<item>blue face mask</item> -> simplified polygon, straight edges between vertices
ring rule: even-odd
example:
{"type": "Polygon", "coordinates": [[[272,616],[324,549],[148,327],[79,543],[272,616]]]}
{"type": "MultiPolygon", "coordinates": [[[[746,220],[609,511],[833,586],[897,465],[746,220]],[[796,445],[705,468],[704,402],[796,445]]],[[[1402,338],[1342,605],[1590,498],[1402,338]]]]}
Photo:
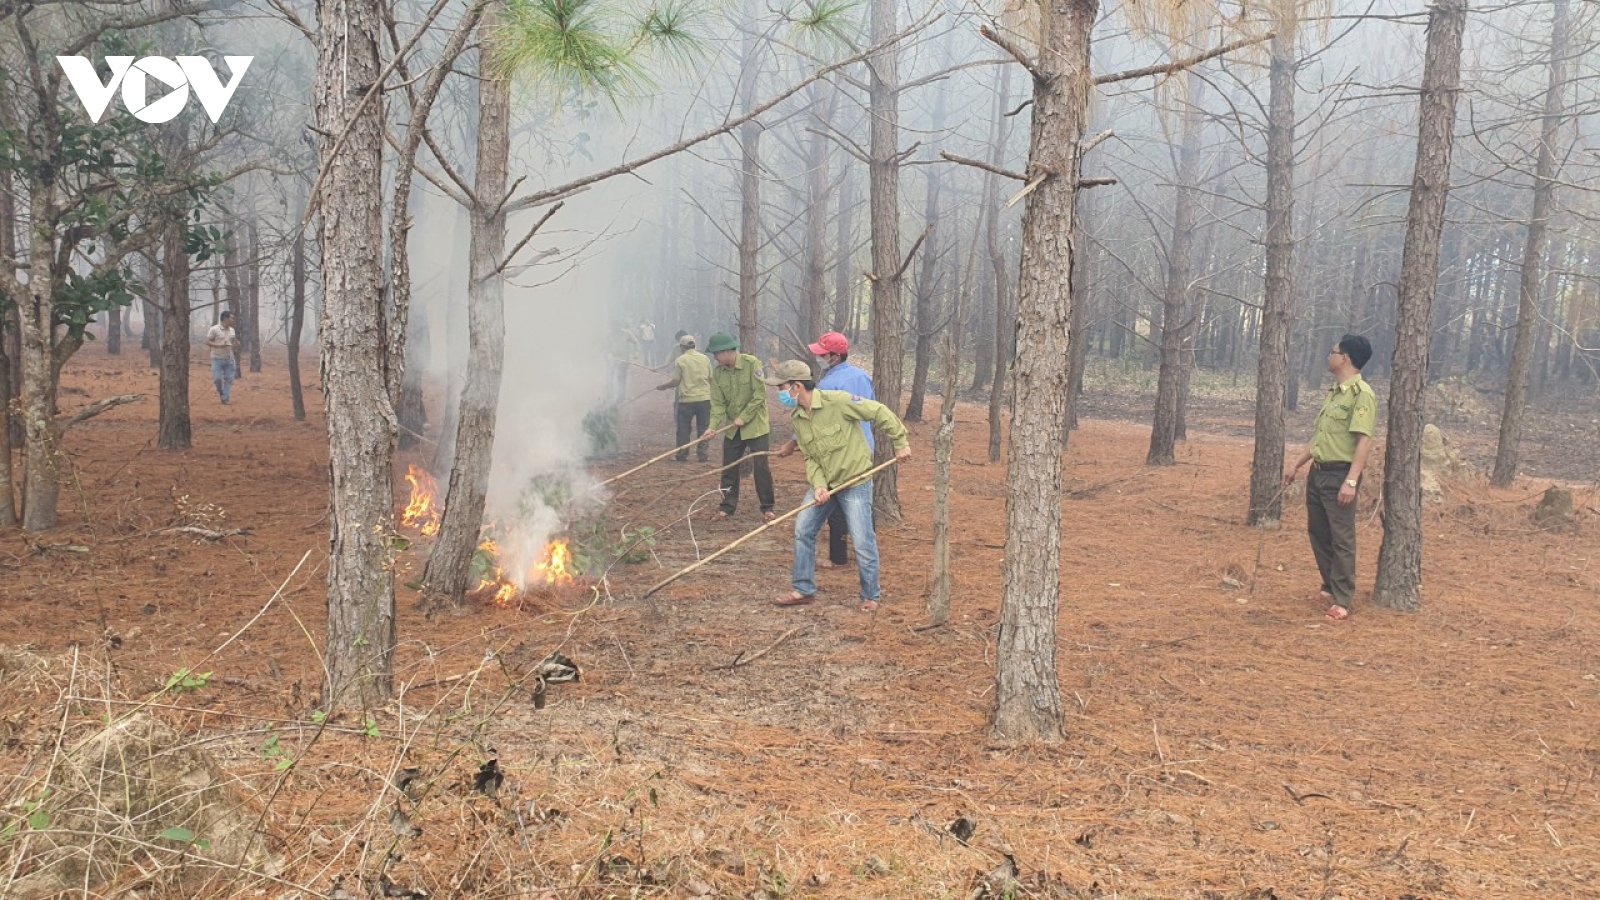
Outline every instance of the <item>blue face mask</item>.
{"type": "Polygon", "coordinates": [[[787,390],[783,390],[779,392],[778,397],[780,404],[787,409],[795,409],[798,405],[798,400],[787,390]]]}

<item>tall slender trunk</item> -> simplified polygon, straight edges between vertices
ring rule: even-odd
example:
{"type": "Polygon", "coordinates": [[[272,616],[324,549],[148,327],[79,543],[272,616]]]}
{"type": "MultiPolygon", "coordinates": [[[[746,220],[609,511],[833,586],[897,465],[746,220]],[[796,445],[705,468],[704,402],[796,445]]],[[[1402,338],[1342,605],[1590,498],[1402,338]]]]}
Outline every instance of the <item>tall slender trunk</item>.
{"type": "Polygon", "coordinates": [[[161,245],[161,275],[163,310],[159,398],[158,447],[168,450],[186,450],[193,446],[189,396],[190,369],[191,271],[189,256],[184,246],[183,224],[175,221],[168,224],[161,245]]]}
{"type": "Polygon", "coordinates": [[[1568,58],[1568,0],[1552,0],[1551,60],[1535,169],[1532,205],[1526,230],[1514,340],[1491,483],[1501,487],[1510,485],[1518,472],[1521,439],[1536,336],[1538,332],[1538,310],[1544,283],[1544,260],[1551,206],[1558,170],[1555,146],[1561,126],[1568,58]]]}
{"type": "MultiPolygon", "coordinates": [[[[836,230],[836,253],[834,275],[835,287],[831,329],[842,333],[849,330],[852,299],[857,282],[852,261],[854,248],[852,223],[855,205],[855,181],[847,171],[841,179],[835,224],[836,230]]],[[[849,161],[847,156],[841,164],[848,168],[849,161]]]]}
{"type": "Polygon", "coordinates": [[[1078,427],[1078,402],[1081,394],[1091,336],[1088,329],[1089,307],[1089,290],[1092,279],[1091,267],[1094,255],[1091,249],[1091,229],[1097,217],[1097,206],[1091,193],[1079,196],[1076,245],[1079,251],[1073,256],[1072,281],[1072,296],[1068,338],[1069,376],[1061,440],[1063,452],[1069,444],[1071,431],[1078,427]]]}
{"type": "Polygon", "coordinates": [[[299,361],[307,294],[306,290],[308,277],[304,231],[296,231],[292,247],[291,277],[292,287],[290,317],[287,339],[287,366],[293,414],[297,421],[305,421],[306,413],[299,361]]]}
{"type": "MultiPolygon", "coordinates": [[[[741,151],[740,176],[740,236],[738,248],[739,328],[739,345],[742,352],[759,356],[758,302],[761,198],[760,193],[760,140],[763,127],[752,119],[739,127],[738,135],[741,151]]],[[[758,102],[760,38],[755,23],[759,8],[754,0],[746,0],[743,30],[742,71],[740,90],[742,111],[748,113],[758,102]]]]}
{"type": "Polygon", "coordinates": [[[997,648],[996,704],[991,732],[996,739],[1053,742],[1061,739],[1063,722],[1056,662],[1056,632],[1060,598],[1060,572],[1062,460],[1058,439],[1064,416],[1069,373],[1068,348],[1079,150],[1087,113],[1090,78],[1089,38],[1098,10],[1098,0],[1050,0],[1036,65],[1043,76],[1033,82],[1033,117],[1027,173],[1048,175],[1027,199],[1022,222],[1022,255],[1018,291],[1015,397],[1007,481],[1007,532],[1003,569],[1004,583],[997,648]]]}
{"type": "Polygon", "coordinates": [[[107,312],[107,324],[105,340],[107,355],[121,355],[122,321],[122,307],[114,306],[107,312]]]}
{"type": "MultiPolygon", "coordinates": [[[[437,540],[430,554],[424,576],[424,599],[429,608],[462,604],[469,585],[472,555],[479,543],[492,458],[504,364],[504,277],[500,270],[505,247],[506,218],[498,200],[506,195],[509,160],[510,83],[496,65],[487,40],[480,54],[476,164],[469,256],[468,317],[469,346],[466,375],[460,399],[446,506],[437,540]]],[[[486,15],[482,29],[485,38],[492,35],[497,16],[486,15]]]]}
{"type": "Polygon", "coordinates": [[[1188,72],[1189,91],[1182,118],[1182,142],[1178,157],[1174,212],[1171,236],[1167,245],[1167,268],[1163,305],[1157,397],[1147,459],[1149,465],[1175,465],[1175,444],[1178,434],[1180,395],[1183,389],[1184,354],[1192,335],[1190,291],[1193,263],[1193,244],[1200,157],[1200,127],[1199,88],[1202,83],[1195,69],[1188,72]]]}
{"type": "Polygon", "coordinates": [[[1290,327],[1294,303],[1294,184],[1295,78],[1297,67],[1297,18],[1292,14],[1275,21],[1276,35],[1270,43],[1269,112],[1267,127],[1266,268],[1258,355],[1254,437],[1247,524],[1275,528],[1282,516],[1282,485],[1286,445],[1285,413],[1289,362],[1290,327]]]}
{"type": "Polygon", "coordinates": [[[1459,83],[1462,43],[1467,7],[1465,0],[1440,0],[1430,11],[1420,106],[1418,143],[1397,301],[1397,325],[1384,466],[1383,538],[1372,598],[1374,605],[1397,610],[1416,610],[1420,605],[1423,548],[1421,465],[1432,300],[1437,286],[1440,242],[1449,190],[1450,167],[1459,83]]]}
{"type": "MultiPolygon", "coordinates": [[[[940,206],[943,171],[931,146],[927,155],[925,204],[924,217],[926,231],[915,289],[915,333],[912,386],[904,417],[907,422],[921,422],[929,372],[934,349],[933,339],[940,329],[939,320],[943,314],[937,304],[939,267],[941,256],[940,206]]],[[[930,128],[933,133],[943,133],[947,120],[948,89],[940,85],[934,99],[930,128]]],[[[946,31],[941,59],[947,64],[952,57],[950,42],[955,30],[946,31]]],[[[948,229],[953,239],[955,232],[953,224],[948,229]]],[[[953,323],[947,322],[944,327],[954,327],[953,323]]]]}
{"type": "Polygon", "coordinates": [[[261,347],[260,296],[261,244],[254,220],[245,220],[244,231],[246,236],[244,274],[246,299],[247,332],[243,341],[249,357],[249,368],[252,373],[259,373],[262,369],[261,347]]]}
{"type": "MultiPolygon", "coordinates": [[[[1002,410],[1007,382],[1006,371],[1015,347],[1016,336],[1011,325],[1009,276],[1012,266],[1012,256],[1004,251],[999,237],[1001,209],[999,203],[999,177],[991,173],[986,178],[983,197],[986,243],[993,276],[993,342],[989,385],[988,420],[989,429],[988,458],[990,463],[999,463],[1001,456],[1002,410]]],[[[1009,104],[1010,66],[1004,66],[1000,71],[994,116],[991,130],[990,163],[997,167],[1003,164],[1009,128],[1005,107],[1009,104]]]]}
{"type": "Polygon", "coordinates": [[[315,102],[324,180],[320,197],[323,288],[322,385],[329,443],[331,548],[328,562],[327,673],[321,700],[329,709],[376,708],[392,696],[396,632],[392,534],[395,530],[392,461],[397,426],[384,377],[383,218],[382,210],[384,105],[380,99],[356,109],[380,74],[379,40],[380,0],[346,0],[320,4],[315,102]],[[343,149],[336,155],[332,136],[342,135],[343,149]]]}
{"type": "MultiPolygon", "coordinates": [[[[868,155],[872,257],[871,304],[874,391],[878,401],[899,414],[903,383],[903,314],[901,304],[901,257],[899,211],[898,47],[889,42],[897,30],[898,0],[872,0],[870,14],[870,40],[883,48],[868,59],[869,142],[868,155]]],[[[874,478],[874,511],[882,519],[899,522],[901,515],[895,468],[890,467],[874,478]]],[[[894,456],[893,444],[881,430],[876,428],[876,462],[881,464],[894,456]]]]}
{"type": "MultiPolygon", "coordinates": [[[[802,341],[813,341],[825,331],[827,258],[827,202],[829,189],[829,145],[822,132],[831,117],[833,101],[839,94],[827,85],[819,85],[810,98],[814,117],[814,129],[807,142],[807,207],[805,211],[805,240],[802,279],[803,302],[801,333],[802,341]],[[830,98],[825,102],[818,94],[825,90],[830,98]]],[[[810,355],[802,345],[800,359],[809,359],[810,355]]]]}
{"type": "MultiPolygon", "coordinates": [[[[15,502],[13,483],[13,423],[12,405],[17,395],[19,379],[12,364],[17,360],[20,322],[17,313],[20,307],[14,303],[0,313],[0,527],[12,527],[19,523],[15,502]]],[[[10,172],[0,172],[0,259],[15,259],[17,251],[15,201],[12,191],[12,180],[10,172]]]]}

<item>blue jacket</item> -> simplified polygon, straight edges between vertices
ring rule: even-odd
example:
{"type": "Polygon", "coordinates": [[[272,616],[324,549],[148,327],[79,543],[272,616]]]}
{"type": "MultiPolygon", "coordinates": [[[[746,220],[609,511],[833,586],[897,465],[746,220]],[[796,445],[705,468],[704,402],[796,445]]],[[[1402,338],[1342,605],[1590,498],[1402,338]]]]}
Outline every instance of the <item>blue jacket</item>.
{"type": "MultiPolygon", "coordinates": [[[[827,370],[817,384],[817,389],[842,391],[851,394],[854,399],[875,400],[871,377],[862,369],[846,361],[827,370]]],[[[862,421],[861,427],[868,443],[869,448],[875,450],[875,443],[870,422],[862,421]]]]}

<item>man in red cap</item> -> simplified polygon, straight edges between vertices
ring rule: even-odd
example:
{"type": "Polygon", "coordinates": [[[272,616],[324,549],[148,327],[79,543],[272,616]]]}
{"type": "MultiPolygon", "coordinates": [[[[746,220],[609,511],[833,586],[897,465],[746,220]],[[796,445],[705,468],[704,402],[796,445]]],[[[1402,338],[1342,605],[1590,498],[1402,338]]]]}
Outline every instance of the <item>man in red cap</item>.
{"type": "MultiPolygon", "coordinates": [[[[875,400],[872,380],[868,373],[848,361],[849,342],[845,335],[838,332],[827,332],[808,348],[824,372],[815,387],[819,390],[831,390],[849,393],[856,400],[875,400]]],[[[846,517],[842,509],[836,506],[828,518],[829,534],[829,548],[828,559],[823,565],[831,567],[848,566],[849,556],[846,540],[848,533],[846,517]]],[[[861,427],[870,451],[876,449],[870,422],[861,422],[861,427]]],[[[782,458],[793,453],[798,444],[792,440],[777,453],[782,458]]]]}

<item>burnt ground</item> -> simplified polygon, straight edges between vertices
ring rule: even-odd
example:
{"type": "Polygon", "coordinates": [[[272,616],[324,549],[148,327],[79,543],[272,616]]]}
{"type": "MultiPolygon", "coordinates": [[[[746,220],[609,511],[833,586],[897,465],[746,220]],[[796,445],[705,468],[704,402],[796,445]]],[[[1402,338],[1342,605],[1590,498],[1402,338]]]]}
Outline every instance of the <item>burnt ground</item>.
{"type": "MultiPolygon", "coordinates": [[[[154,711],[206,746],[264,817],[285,867],[278,883],[220,874],[204,896],[299,896],[289,882],[327,894],[336,876],[377,872],[440,897],[962,897],[1011,853],[1023,877],[1017,896],[1388,898],[1583,897],[1600,890],[1600,819],[1594,815],[1600,759],[1600,614],[1593,471],[1530,440],[1528,469],[1576,481],[1583,532],[1536,532],[1529,517],[1545,478],[1496,491],[1475,477],[1449,483],[1446,501],[1427,512],[1426,596],[1420,613],[1390,614],[1366,603],[1382,529],[1370,513],[1361,521],[1361,593],[1350,621],[1330,624],[1305,598],[1317,582],[1297,503],[1278,532],[1241,525],[1249,462],[1248,407],[1200,397],[1176,467],[1145,468],[1147,426],[1123,418],[1143,400],[1092,398],[1068,452],[1058,664],[1068,732],[1058,747],[994,747],[987,739],[1004,525],[1004,466],[987,464],[981,406],[959,406],[951,624],[920,633],[931,558],[931,427],[912,426],[916,458],[900,475],[906,523],[880,528],[887,602],[875,616],[855,610],[854,570],[822,572],[822,603],[780,611],[766,601],[786,588],[791,542],[779,527],[645,601],[648,585],[760,523],[750,497],[730,523],[709,523],[702,466],[665,463],[634,478],[609,509],[612,525],[662,528],[646,562],[614,567],[603,584],[533,590],[508,610],[480,602],[430,621],[400,589],[399,702],[372,715],[315,722],[326,544],[326,454],[320,418],[295,423],[278,363],[236,385],[234,406],[217,406],[202,375],[194,380],[195,450],[177,455],[154,450],[155,380],[135,356],[113,361],[90,349],[73,362],[62,406],[136,389],[151,397],[80,426],[67,440],[75,465],[60,531],[37,537],[0,533],[0,624],[7,642],[50,658],[62,698],[83,680],[107,681],[131,701],[151,697],[179,667],[214,673],[207,687],[161,698],[154,711]],[[583,666],[581,683],[551,685],[539,710],[525,691],[528,663],[557,648],[583,666]],[[507,778],[495,800],[471,791],[472,774],[493,749],[507,778]],[[417,766],[426,788],[404,800],[387,783],[402,766],[417,766]],[[250,531],[215,543],[165,529],[179,524],[250,531]],[[397,804],[423,834],[397,838],[390,816],[397,804]],[[966,845],[946,831],[958,817],[977,825],[966,845]]],[[[108,709],[64,702],[0,709],[7,739],[0,765],[13,804],[56,745],[96,728],[108,709]]],[[[616,473],[671,446],[665,396],[653,395],[626,410],[623,454],[601,468],[616,473]]],[[[781,510],[802,502],[799,458],[776,462],[781,510]]],[[[1447,432],[1475,460],[1494,433],[1465,425],[1447,432]]],[[[426,540],[401,555],[401,582],[420,574],[426,540]]],[[[1574,407],[1560,423],[1575,427],[1590,413],[1574,407]]]]}

